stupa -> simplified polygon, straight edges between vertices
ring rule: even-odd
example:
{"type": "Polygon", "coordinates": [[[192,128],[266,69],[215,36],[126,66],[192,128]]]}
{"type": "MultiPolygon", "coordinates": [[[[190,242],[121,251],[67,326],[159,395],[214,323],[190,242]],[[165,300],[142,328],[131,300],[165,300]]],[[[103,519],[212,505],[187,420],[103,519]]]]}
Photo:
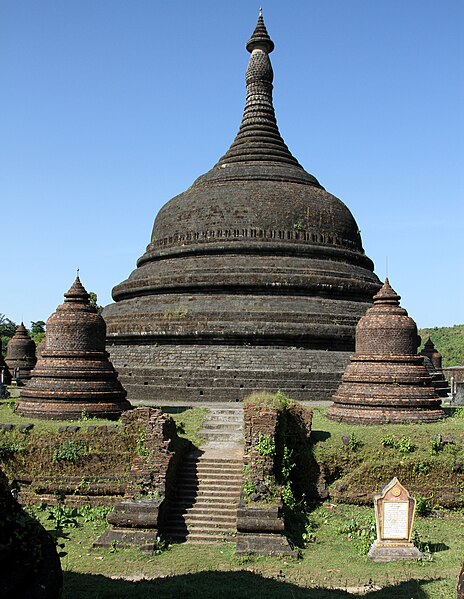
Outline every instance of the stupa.
{"type": "Polygon", "coordinates": [[[382,288],[374,297],[374,304],[360,320],[356,329],[356,349],[342,377],[342,383],[332,398],[334,403],[328,409],[327,416],[334,420],[359,424],[396,423],[435,421],[441,419],[444,415],[439,398],[432,383],[432,378],[424,364],[424,358],[416,353],[420,340],[415,322],[399,304],[400,297],[391,287],[387,278],[382,288]]]}
{"type": "Polygon", "coordinates": [[[36,347],[35,343],[31,338],[24,324],[22,322],[17,328],[14,335],[8,343],[5,361],[11,373],[17,381],[22,382],[27,381],[30,377],[30,373],[37,361],[36,354],[36,347]]]}
{"type": "Polygon", "coordinates": [[[275,391],[280,388],[298,399],[313,400],[328,398],[337,386],[354,346],[355,325],[371,304],[373,295],[380,287],[371,261],[364,253],[357,223],[344,203],[324,189],[314,176],[306,172],[289,150],[279,132],[273,106],[273,72],[269,56],[274,48],[261,15],[246,48],[251,55],[246,73],[246,104],[238,134],[227,152],[210,171],[198,178],[191,187],[162,206],[155,220],[151,240],[130,277],[112,290],[115,303],[106,307],[103,313],[108,328],[107,347],[131,398],[191,401],[237,401],[255,389],[275,391]]]}
{"type": "Polygon", "coordinates": [[[443,373],[442,364],[442,355],[435,347],[434,342],[429,338],[425,343],[420,355],[424,356],[424,363],[428,370],[437,393],[441,397],[447,397],[451,392],[450,386],[443,373]]]}
{"type": "Polygon", "coordinates": [[[106,326],[104,320],[90,303],[88,294],[77,276],[69,291],[64,294],[65,300],[48,319],[45,345],[26,387],[22,391],[16,405],[16,411],[25,416],[48,419],[78,419],[84,413],[91,417],[118,418],[123,411],[131,407],[126,398],[126,393],[117,377],[117,373],[109,359],[105,347],[106,326]]]}
{"type": "Polygon", "coordinates": [[[2,341],[0,337],[0,385],[9,385],[11,382],[11,374],[6,363],[5,363],[3,355],[3,350],[2,341]]]}

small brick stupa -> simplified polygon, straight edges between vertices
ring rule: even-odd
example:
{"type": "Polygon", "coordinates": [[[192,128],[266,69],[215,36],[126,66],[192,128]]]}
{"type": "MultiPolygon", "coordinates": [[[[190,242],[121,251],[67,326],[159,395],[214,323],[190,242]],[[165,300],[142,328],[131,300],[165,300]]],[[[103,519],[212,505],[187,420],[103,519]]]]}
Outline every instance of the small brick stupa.
{"type": "Polygon", "coordinates": [[[374,304],[359,322],[356,329],[356,352],[352,356],[342,378],[342,383],[332,398],[334,403],[329,407],[327,414],[330,419],[356,424],[427,422],[439,420],[445,415],[440,406],[441,402],[432,383],[432,378],[424,364],[424,356],[417,355],[418,339],[416,323],[399,304],[400,297],[391,287],[387,278],[381,290],[374,296],[374,304]]]}
{"type": "Polygon", "coordinates": [[[8,343],[5,361],[9,369],[12,376],[18,381],[22,382],[27,381],[30,377],[30,373],[37,361],[36,354],[36,347],[35,343],[31,338],[24,324],[22,322],[17,328],[15,333],[8,343]]]}
{"type": "Polygon", "coordinates": [[[47,322],[46,343],[28,384],[21,392],[16,409],[18,413],[30,417],[49,419],[78,419],[84,413],[92,417],[117,418],[132,405],[126,400],[126,393],[119,381],[115,370],[105,349],[106,326],[104,320],[90,303],[89,295],[77,276],[70,290],[64,295],[65,300],[50,317],[47,322]]]}
{"type": "Polygon", "coordinates": [[[437,394],[441,397],[448,397],[448,394],[452,392],[448,382],[444,376],[442,368],[442,355],[435,347],[433,342],[429,337],[425,344],[423,349],[420,353],[420,355],[424,356],[424,363],[429,373],[432,378],[432,382],[436,390],[437,394]]]}
{"type": "Polygon", "coordinates": [[[7,365],[6,364],[4,360],[2,350],[3,350],[1,338],[0,339],[0,384],[5,385],[9,385],[11,382],[11,375],[7,365]]]}

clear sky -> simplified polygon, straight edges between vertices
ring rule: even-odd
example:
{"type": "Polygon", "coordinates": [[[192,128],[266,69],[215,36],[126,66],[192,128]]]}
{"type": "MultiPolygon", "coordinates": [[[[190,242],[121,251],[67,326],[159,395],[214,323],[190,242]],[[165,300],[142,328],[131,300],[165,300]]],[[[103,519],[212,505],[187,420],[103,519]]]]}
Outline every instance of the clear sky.
{"type": "MultiPolygon", "coordinates": [[[[46,320],[63,298],[79,267],[83,285],[98,294],[100,304],[110,303],[112,287],[126,278],[149,242],[153,221],[160,207],[208,170],[228,148],[240,124],[245,95],[244,75],[249,55],[244,47],[256,24],[260,2],[128,0],[0,0],[0,189],[2,237],[0,312],[15,321],[46,320]]],[[[464,235],[463,183],[464,179],[464,2],[460,0],[262,0],[265,24],[277,48],[271,55],[275,76],[274,100],[280,132],[297,160],[328,189],[347,204],[359,224],[366,254],[374,260],[379,278],[385,278],[387,257],[390,283],[402,297],[402,304],[421,327],[464,323],[463,239],[464,235]]]]}

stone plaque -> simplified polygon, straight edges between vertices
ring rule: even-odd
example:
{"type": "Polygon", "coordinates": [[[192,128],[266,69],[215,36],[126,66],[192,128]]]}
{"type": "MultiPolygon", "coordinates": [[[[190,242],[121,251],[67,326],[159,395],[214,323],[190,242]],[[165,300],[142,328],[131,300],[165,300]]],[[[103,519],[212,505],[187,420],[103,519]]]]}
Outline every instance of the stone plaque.
{"type": "Polygon", "coordinates": [[[392,501],[383,503],[383,535],[385,539],[408,539],[409,507],[409,503],[405,501],[392,501]]]}
{"type": "Polygon", "coordinates": [[[374,497],[377,537],[368,554],[371,560],[379,562],[392,561],[408,559],[424,559],[423,555],[411,542],[411,537],[415,511],[415,500],[395,477],[383,490],[381,494],[374,497]]]}

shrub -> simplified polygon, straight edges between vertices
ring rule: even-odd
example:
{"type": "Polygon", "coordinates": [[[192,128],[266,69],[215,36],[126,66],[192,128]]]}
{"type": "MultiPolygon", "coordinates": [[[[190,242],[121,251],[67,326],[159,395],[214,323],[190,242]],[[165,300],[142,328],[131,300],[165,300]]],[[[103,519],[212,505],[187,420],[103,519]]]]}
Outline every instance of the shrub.
{"type": "Polygon", "coordinates": [[[22,452],[25,448],[23,444],[19,441],[13,438],[8,438],[4,437],[0,437],[0,459],[4,459],[9,457],[13,454],[22,452]]]}
{"type": "Polygon", "coordinates": [[[362,446],[362,442],[361,441],[356,435],[353,431],[349,437],[348,446],[352,451],[356,451],[362,446]]]}
{"type": "Polygon", "coordinates": [[[416,495],[416,511],[417,515],[422,516],[427,516],[432,510],[432,506],[429,499],[424,497],[420,495],[416,495]]]}
{"type": "Polygon", "coordinates": [[[280,390],[275,394],[265,391],[259,392],[255,392],[245,397],[243,401],[244,405],[250,404],[257,405],[261,405],[266,406],[282,411],[288,406],[289,400],[281,390],[280,390]]]}
{"type": "Polygon", "coordinates": [[[255,444],[256,450],[260,456],[273,457],[275,456],[275,450],[276,452],[275,443],[275,439],[270,435],[266,435],[260,432],[257,440],[255,444]]]}
{"type": "Polygon", "coordinates": [[[53,461],[55,462],[66,461],[75,464],[81,459],[81,457],[87,453],[87,447],[85,443],[76,441],[63,441],[55,450],[53,456],[53,461]]]}

